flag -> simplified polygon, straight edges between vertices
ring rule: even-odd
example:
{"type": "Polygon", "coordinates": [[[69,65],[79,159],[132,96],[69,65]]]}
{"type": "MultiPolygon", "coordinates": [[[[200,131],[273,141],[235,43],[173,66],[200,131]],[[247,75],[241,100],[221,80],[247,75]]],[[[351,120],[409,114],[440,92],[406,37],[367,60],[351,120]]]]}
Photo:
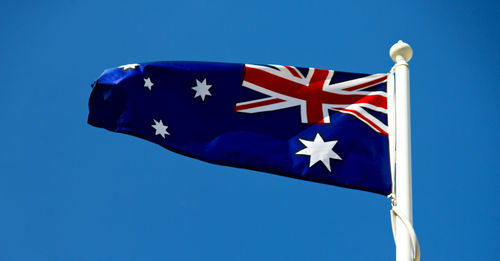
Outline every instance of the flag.
{"type": "Polygon", "coordinates": [[[391,181],[389,167],[387,119],[386,74],[359,74],[320,69],[288,66],[193,62],[157,62],[159,63],[129,64],[106,70],[93,85],[93,89],[89,101],[89,124],[115,132],[125,133],[153,142],[178,153],[212,163],[266,172],[299,179],[356,189],[387,195],[391,192],[391,181]]]}

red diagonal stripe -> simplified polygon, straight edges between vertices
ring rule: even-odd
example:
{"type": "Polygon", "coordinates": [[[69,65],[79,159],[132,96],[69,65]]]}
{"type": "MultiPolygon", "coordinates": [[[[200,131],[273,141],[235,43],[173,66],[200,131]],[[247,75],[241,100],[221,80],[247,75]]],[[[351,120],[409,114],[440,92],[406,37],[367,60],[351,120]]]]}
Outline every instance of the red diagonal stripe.
{"type": "Polygon", "coordinates": [[[355,115],[361,119],[363,119],[365,122],[367,124],[381,134],[387,136],[388,134],[388,133],[384,131],[384,130],[367,118],[357,111],[343,108],[330,108],[332,109],[341,112],[346,112],[351,113],[355,115]]]}
{"type": "Polygon", "coordinates": [[[382,108],[387,109],[387,99],[385,96],[379,95],[367,95],[363,97],[355,102],[354,103],[354,104],[365,103],[382,108]]]}
{"type": "Polygon", "coordinates": [[[304,78],[297,72],[298,71],[290,66],[283,66],[288,69],[292,75],[299,78],[304,78]]]}
{"type": "Polygon", "coordinates": [[[272,99],[262,101],[258,101],[241,105],[236,105],[235,107],[235,111],[239,111],[258,107],[265,106],[282,102],[286,101],[278,98],[274,98],[272,99]]]}
{"type": "Polygon", "coordinates": [[[357,85],[347,88],[343,89],[346,91],[354,91],[362,89],[362,88],[384,82],[387,78],[387,75],[385,75],[380,78],[375,79],[371,81],[361,84],[357,85]]]}

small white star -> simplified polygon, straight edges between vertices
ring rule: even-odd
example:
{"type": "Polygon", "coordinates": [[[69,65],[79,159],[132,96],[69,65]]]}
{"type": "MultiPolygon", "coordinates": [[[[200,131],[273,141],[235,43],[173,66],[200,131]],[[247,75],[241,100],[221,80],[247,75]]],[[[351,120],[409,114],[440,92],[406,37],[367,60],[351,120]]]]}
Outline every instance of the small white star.
{"type": "Polygon", "coordinates": [[[197,86],[192,87],[192,89],[196,91],[194,98],[199,97],[201,97],[202,101],[204,101],[206,95],[211,96],[211,94],[209,91],[209,90],[212,86],[213,85],[208,85],[205,78],[201,83],[197,78],[196,81],[197,86]]]}
{"type": "Polygon", "coordinates": [[[133,69],[131,70],[137,69],[135,68],[139,66],[139,64],[126,64],[128,65],[124,65],[117,67],[120,68],[125,71],[128,70],[133,69]]]}
{"type": "Polygon", "coordinates": [[[337,140],[334,140],[325,142],[318,132],[315,137],[314,141],[310,141],[301,139],[299,139],[301,143],[307,147],[295,153],[298,155],[303,155],[310,156],[310,162],[309,167],[311,167],[317,162],[321,161],[330,173],[331,172],[330,163],[330,158],[340,160],[342,160],[340,156],[333,151],[333,147],[337,144],[337,140]]]}
{"type": "Polygon", "coordinates": [[[144,87],[149,89],[151,91],[152,86],[154,85],[149,77],[148,78],[144,78],[144,87]]]}
{"type": "Polygon", "coordinates": [[[165,134],[167,135],[171,135],[167,131],[168,126],[164,125],[161,119],[159,122],[154,119],[153,119],[155,124],[151,125],[155,130],[155,135],[161,135],[165,140],[165,134]]]}

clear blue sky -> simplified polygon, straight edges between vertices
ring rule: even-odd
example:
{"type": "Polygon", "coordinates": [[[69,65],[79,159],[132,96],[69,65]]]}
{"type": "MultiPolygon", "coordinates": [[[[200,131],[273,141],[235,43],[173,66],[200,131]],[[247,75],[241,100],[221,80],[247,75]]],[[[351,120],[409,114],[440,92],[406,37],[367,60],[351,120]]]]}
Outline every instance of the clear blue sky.
{"type": "Polygon", "coordinates": [[[495,1],[130,1],[20,1],[4,1],[0,10],[0,89],[0,260],[337,260],[394,260],[395,252],[389,217],[390,202],[385,198],[375,194],[213,165],[177,155],[145,140],[92,127],[86,123],[91,82],[105,69],[127,63],[170,60],[185,60],[284,64],[368,73],[387,72],[393,64],[387,53],[392,44],[401,39],[411,44],[414,50],[411,69],[414,223],[420,241],[424,260],[497,260],[500,229],[499,167],[500,153],[498,103],[500,92],[499,4],[495,1]]]}

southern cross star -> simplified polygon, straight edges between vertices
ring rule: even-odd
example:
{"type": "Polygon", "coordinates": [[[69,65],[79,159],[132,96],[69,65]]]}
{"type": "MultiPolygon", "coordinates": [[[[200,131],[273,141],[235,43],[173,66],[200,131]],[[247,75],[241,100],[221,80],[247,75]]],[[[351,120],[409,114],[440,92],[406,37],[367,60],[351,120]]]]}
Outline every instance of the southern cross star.
{"type": "Polygon", "coordinates": [[[132,69],[132,70],[136,68],[136,67],[140,65],[138,64],[126,64],[128,65],[124,65],[117,67],[125,71],[128,70],[132,69]]]}
{"type": "Polygon", "coordinates": [[[310,156],[310,162],[309,167],[311,167],[317,162],[321,161],[328,170],[331,173],[330,159],[342,160],[340,156],[333,151],[333,147],[337,144],[337,140],[327,141],[325,142],[318,132],[313,141],[304,140],[299,138],[301,143],[307,147],[295,153],[298,155],[303,155],[310,156]]]}
{"type": "Polygon", "coordinates": [[[167,135],[171,135],[167,131],[168,126],[164,125],[162,121],[163,120],[157,121],[154,119],[153,119],[155,124],[151,125],[155,130],[155,135],[161,135],[164,140],[165,138],[165,134],[167,135]]]}
{"type": "Polygon", "coordinates": [[[204,101],[206,95],[211,96],[211,94],[209,91],[209,89],[213,86],[211,85],[207,85],[206,78],[202,81],[200,82],[197,78],[196,81],[197,86],[192,87],[192,89],[196,91],[194,98],[199,97],[201,97],[202,101],[204,101]]]}
{"type": "Polygon", "coordinates": [[[148,78],[144,78],[144,87],[149,89],[151,91],[152,86],[154,85],[149,77],[148,78]]]}

